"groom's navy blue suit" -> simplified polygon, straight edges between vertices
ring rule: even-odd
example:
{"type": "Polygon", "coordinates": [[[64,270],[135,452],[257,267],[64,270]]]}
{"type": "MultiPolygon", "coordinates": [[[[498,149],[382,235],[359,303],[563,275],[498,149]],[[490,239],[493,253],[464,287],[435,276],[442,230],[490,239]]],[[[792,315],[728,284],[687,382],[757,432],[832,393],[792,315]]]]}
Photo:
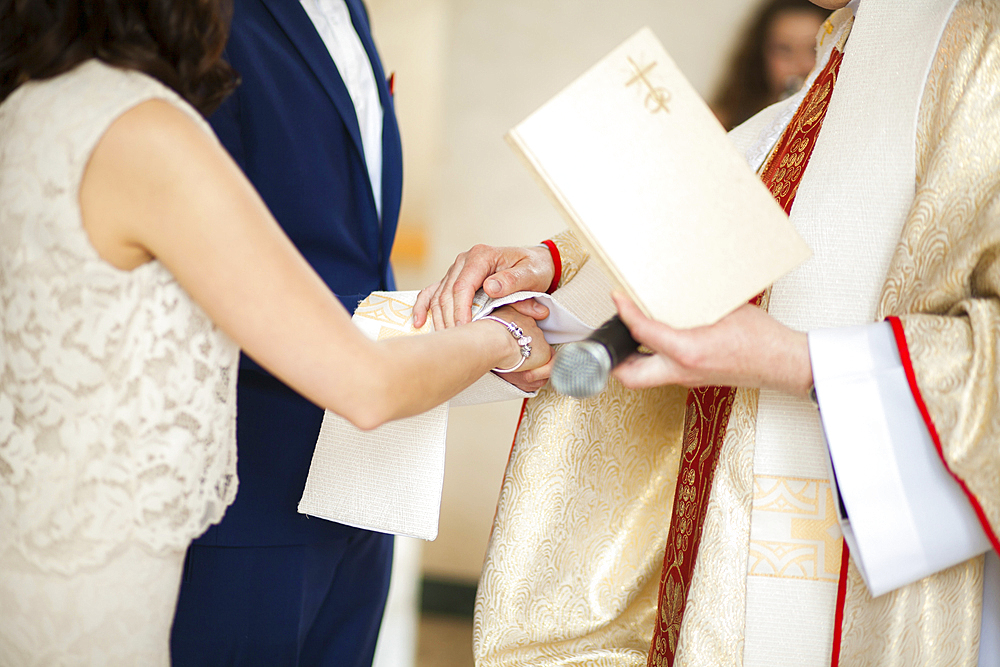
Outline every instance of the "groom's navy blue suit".
{"type": "MultiPolygon", "coordinates": [[[[171,643],[174,667],[193,665],[338,665],[370,665],[387,592],[392,551],[391,537],[300,515],[296,512],[324,412],[244,357],[240,367],[237,422],[239,493],[220,524],[209,529],[189,550],[171,643]]],[[[371,61],[383,109],[382,220],[378,218],[353,103],[327,48],[298,0],[237,0],[226,55],[244,81],[210,120],[219,138],[244,171],[295,245],[350,312],[371,291],[395,289],[389,258],[399,210],[402,173],[401,150],[391,94],[370,34],[367,14],[360,0],[347,0],[353,23],[371,61]]]]}

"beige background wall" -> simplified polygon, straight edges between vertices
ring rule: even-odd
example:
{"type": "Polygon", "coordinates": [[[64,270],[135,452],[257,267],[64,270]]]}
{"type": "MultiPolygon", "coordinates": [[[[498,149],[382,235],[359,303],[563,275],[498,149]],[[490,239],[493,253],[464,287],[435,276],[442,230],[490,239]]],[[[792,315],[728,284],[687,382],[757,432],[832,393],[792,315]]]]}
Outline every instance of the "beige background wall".
{"type": "MultiPolygon", "coordinates": [[[[458,253],[479,242],[499,245],[535,243],[564,228],[561,219],[501,138],[504,133],[640,27],[650,25],[699,92],[708,95],[725,62],[731,41],[755,0],[367,0],[375,34],[387,71],[396,71],[396,105],[402,128],[405,163],[403,212],[396,265],[401,289],[417,289],[440,277],[458,253]]],[[[460,580],[477,580],[520,405],[513,403],[452,410],[439,539],[423,546],[423,570],[427,575],[460,580]]]]}

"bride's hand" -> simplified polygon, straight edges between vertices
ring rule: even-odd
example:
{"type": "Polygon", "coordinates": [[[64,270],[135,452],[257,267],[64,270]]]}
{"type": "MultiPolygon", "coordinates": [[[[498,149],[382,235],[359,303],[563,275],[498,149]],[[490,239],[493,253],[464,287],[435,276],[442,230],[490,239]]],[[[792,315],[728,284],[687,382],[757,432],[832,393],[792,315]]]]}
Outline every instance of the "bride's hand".
{"type": "MultiPolygon", "coordinates": [[[[531,337],[531,354],[518,369],[518,373],[512,375],[527,375],[526,371],[533,371],[547,365],[552,355],[552,351],[533,317],[523,314],[511,306],[505,306],[496,310],[491,314],[501,319],[515,324],[523,331],[524,335],[531,337]]],[[[521,359],[520,347],[516,345],[515,339],[511,335],[510,339],[518,349],[511,348],[511,352],[497,368],[510,368],[516,365],[521,359]]],[[[523,389],[525,388],[519,381],[516,385],[523,389]]],[[[534,389],[524,389],[529,392],[534,389]]],[[[498,323],[493,324],[499,328],[498,323]]],[[[544,384],[543,378],[540,384],[544,384]]]]}

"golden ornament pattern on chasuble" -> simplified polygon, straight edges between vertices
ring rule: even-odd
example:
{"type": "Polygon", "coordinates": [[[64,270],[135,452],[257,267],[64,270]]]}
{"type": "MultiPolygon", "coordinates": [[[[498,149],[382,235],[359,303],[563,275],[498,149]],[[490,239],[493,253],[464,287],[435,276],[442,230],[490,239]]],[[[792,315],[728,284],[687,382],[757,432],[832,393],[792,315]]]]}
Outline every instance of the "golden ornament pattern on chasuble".
{"type": "MultiPolygon", "coordinates": [[[[1000,89],[1000,5],[990,0],[959,0],[944,32],[924,90],[917,130],[917,193],[906,220],[881,295],[878,317],[897,315],[903,324],[919,390],[927,405],[950,467],[970,486],[995,528],[1000,528],[1000,462],[995,443],[1000,441],[1000,418],[995,404],[1000,375],[996,351],[1000,346],[1000,276],[995,266],[1000,252],[1000,117],[996,105],[996,91],[1000,89]]],[[[849,567],[840,665],[876,665],[894,667],[949,665],[975,667],[978,663],[983,584],[983,562],[980,556],[873,600],[853,562],[849,567]]]]}
{"type": "Polygon", "coordinates": [[[562,268],[559,286],[564,285],[576,275],[589,258],[589,252],[572,231],[566,230],[555,235],[550,239],[555,243],[560,255],[562,268]]]}
{"type": "Polygon", "coordinates": [[[996,389],[1000,384],[1000,335],[1000,176],[1000,116],[996,104],[996,92],[1000,87],[1000,12],[995,3],[968,0],[959,4],[951,20],[964,28],[946,31],[920,110],[928,128],[918,135],[918,174],[916,198],[903,230],[880,301],[880,316],[900,315],[918,384],[937,431],[950,469],[966,483],[986,514],[995,534],[1000,533],[1000,459],[989,443],[1000,441],[1000,417],[996,389]]]}
{"type": "Polygon", "coordinates": [[[838,582],[839,578],[842,550],[841,534],[829,480],[795,479],[755,475],[753,507],[756,522],[767,525],[759,531],[768,539],[751,539],[748,572],[749,576],[758,576],[838,582]]]}
{"type": "Polygon", "coordinates": [[[474,654],[480,667],[524,667],[540,665],[575,665],[642,666],[645,662],[654,624],[660,571],[682,445],[681,436],[686,390],[674,386],[631,392],[613,380],[599,396],[581,401],[559,395],[548,386],[528,402],[502,487],[491,541],[479,586],[474,631],[474,654]]]}

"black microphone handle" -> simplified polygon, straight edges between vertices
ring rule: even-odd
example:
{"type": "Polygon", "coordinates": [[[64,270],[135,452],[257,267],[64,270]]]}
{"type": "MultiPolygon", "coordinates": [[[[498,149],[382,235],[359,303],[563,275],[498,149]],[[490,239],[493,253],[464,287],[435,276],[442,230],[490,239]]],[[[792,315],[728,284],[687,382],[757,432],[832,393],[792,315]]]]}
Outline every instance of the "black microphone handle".
{"type": "Polygon", "coordinates": [[[585,339],[565,344],[556,354],[550,379],[553,387],[559,393],[577,398],[586,398],[597,394],[604,388],[611,370],[639,347],[620,318],[617,315],[607,321],[585,339]]]}
{"type": "Polygon", "coordinates": [[[590,335],[588,339],[602,344],[608,351],[611,358],[611,368],[615,367],[638,349],[639,343],[635,341],[627,327],[617,314],[604,323],[590,335]]]}

